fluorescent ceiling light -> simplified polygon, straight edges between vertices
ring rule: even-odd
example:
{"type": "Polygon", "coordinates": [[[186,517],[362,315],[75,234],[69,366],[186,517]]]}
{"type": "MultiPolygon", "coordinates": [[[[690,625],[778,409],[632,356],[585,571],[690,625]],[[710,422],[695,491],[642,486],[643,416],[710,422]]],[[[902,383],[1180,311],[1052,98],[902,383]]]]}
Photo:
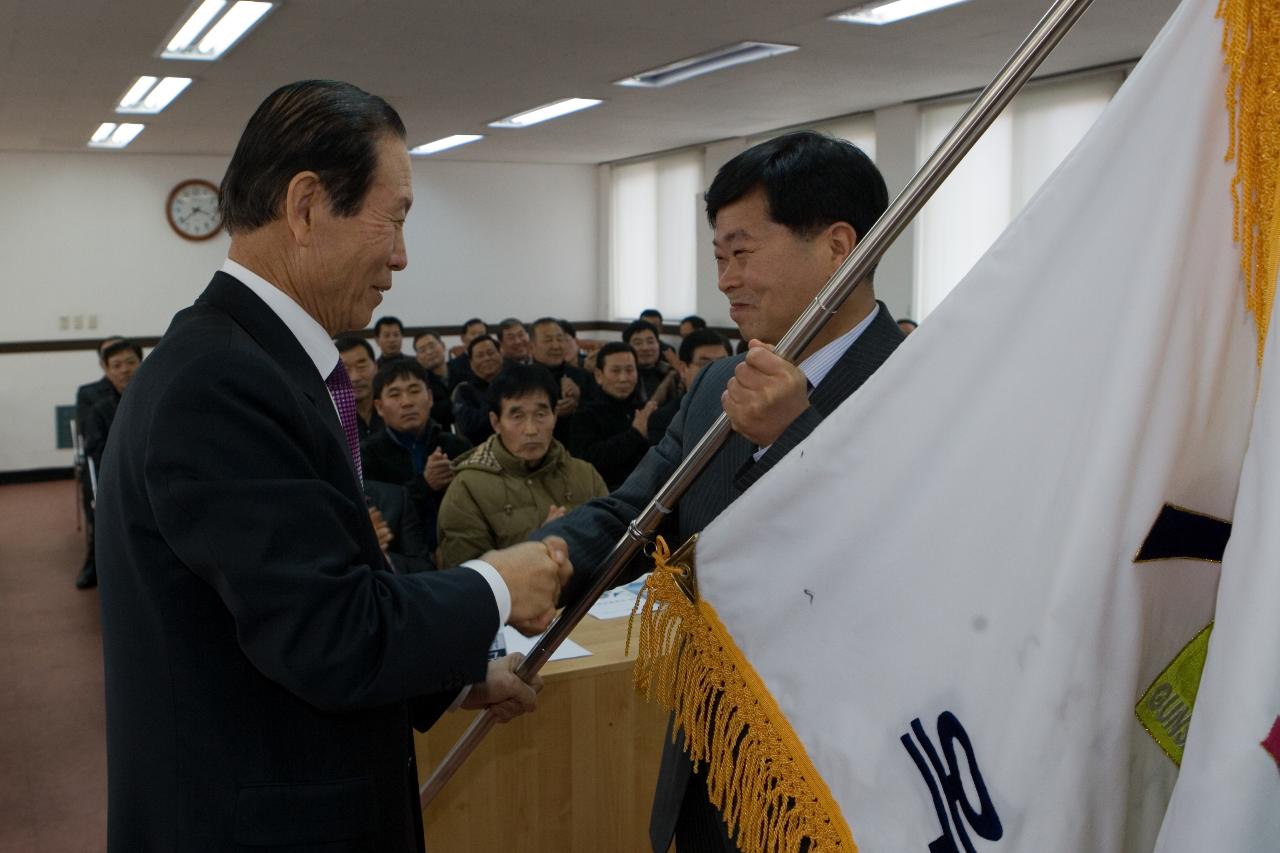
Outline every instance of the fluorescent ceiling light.
{"type": "Polygon", "coordinates": [[[662,87],[733,66],[763,59],[797,50],[797,46],[781,44],[754,42],[741,42],[735,44],[649,70],[621,80],[615,81],[615,85],[634,87],[662,87]]]}
{"type": "Polygon", "coordinates": [[[225,0],[205,0],[179,29],[161,53],[161,58],[201,60],[209,61],[218,59],[242,39],[277,3],[258,0],[238,0],[227,9],[225,0]]]}
{"type": "Polygon", "coordinates": [[[469,134],[456,134],[411,148],[409,153],[413,155],[428,155],[477,141],[483,138],[483,135],[469,134]]]}
{"type": "Polygon", "coordinates": [[[225,0],[206,0],[195,10],[166,46],[166,53],[181,53],[188,50],[213,19],[221,12],[226,5],[225,0]]]}
{"type": "Polygon", "coordinates": [[[838,14],[830,16],[830,20],[851,23],[878,25],[887,24],[961,3],[968,0],[876,0],[876,2],[864,3],[838,14]]]}
{"type": "Polygon", "coordinates": [[[143,76],[138,79],[118,104],[115,112],[130,114],[156,114],[166,108],[175,98],[191,84],[192,79],[183,77],[165,77],[157,83],[157,78],[150,76],[143,76]]]}
{"type": "Polygon", "coordinates": [[[144,129],[145,125],[137,123],[127,123],[117,124],[108,122],[100,125],[98,129],[93,134],[89,143],[89,147],[121,149],[126,146],[144,129]]]}
{"type": "Polygon", "coordinates": [[[117,107],[118,111],[137,107],[142,101],[146,94],[157,83],[157,78],[153,76],[140,76],[121,99],[117,107]]]}
{"type": "Polygon", "coordinates": [[[603,102],[598,99],[574,98],[567,98],[547,104],[489,123],[489,127],[504,128],[522,128],[592,107],[603,102]]]}

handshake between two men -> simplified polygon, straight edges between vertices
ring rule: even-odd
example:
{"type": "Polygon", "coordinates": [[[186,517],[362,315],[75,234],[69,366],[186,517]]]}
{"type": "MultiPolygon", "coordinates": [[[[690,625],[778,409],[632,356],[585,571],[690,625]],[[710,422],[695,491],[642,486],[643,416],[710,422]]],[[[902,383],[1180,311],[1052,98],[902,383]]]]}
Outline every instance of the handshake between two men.
{"type": "MultiPolygon", "coordinates": [[[[485,553],[481,558],[495,569],[505,582],[511,598],[511,608],[508,623],[527,636],[534,636],[545,631],[555,617],[562,589],[573,573],[566,543],[559,537],[552,536],[540,542],[527,542],[504,549],[485,553]]],[[[525,656],[519,654],[511,654],[490,662],[485,683],[474,685],[461,704],[464,709],[489,709],[500,723],[536,709],[536,694],[542,687],[542,678],[536,675],[527,683],[515,673],[525,656]]]]}

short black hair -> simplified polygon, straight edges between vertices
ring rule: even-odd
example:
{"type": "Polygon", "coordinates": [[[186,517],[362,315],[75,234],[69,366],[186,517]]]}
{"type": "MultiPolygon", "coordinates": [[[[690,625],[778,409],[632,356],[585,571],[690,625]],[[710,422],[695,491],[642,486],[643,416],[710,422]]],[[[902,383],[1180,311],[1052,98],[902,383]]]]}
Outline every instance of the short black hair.
{"type": "Polygon", "coordinates": [[[388,134],[404,141],[407,132],[399,115],[385,100],[347,83],[325,80],[304,80],[278,88],[265,99],[247,123],[221,183],[219,207],[227,233],[234,235],[254,230],[280,218],[288,186],[293,177],[304,171],[316,171],[335,215],[349,218],[361,208],[378,166],[378,142],[388,134]]]}
{"type": "Polygon", "coordinates": [[[399,318],[388,315],[380,318],[376,321],[373,328],[375,335],[380,334],[382,326],[388,326],[395,325],[403,335],[404,327],[399,318]]]}
{"type": "Polygon", "coordinates": [[[704,346],[717,345],[722,346],[728,355],[733,355],[732,348],[728,340],[714,330],[704,328],[695,330],[681,340],[678,355],[680,361],[686,364],[691,363],[696,349],[704,346]]]}
{"type": "Polygon", "coordinates": [[[474,317],[465,321],[462,326],[463,333],[468,328],[477,324],[484,326],[487,334],[488,324],[482,318],[474,317]]]}
{"type": "Polygon", "coordinates": [[[654,334],[655,338],[659,338],[660,334],[658,328],[648,321],[642,320],[637,320],[632,322],[626,327],[622,333],[622,342],[629,343],[634,335],[645,330],[650,331],[654,334]]]}
{"type": "Polygon", "coordinates": [[[141,362],[143,355],[142,346],[131,340],[122,338],[113,343],[109,343],[102,349],[101,356],[101,361],[104,363],[114,356],[127,351],[132,351],[141,362]]]}
{"type": "Polygon", "coordinates": [[[689,323],[694,331],[705,329],[707,328],[707,323],[705,319],[698,315],[688,315],[680,320],[680,325],[687,323],[689,323]]]}
{"type": "Polygon", "coordinates": [[[836,222],[847,222],[862,240],[888,206],[888,192],[882,175],[868,156],[852,143],[812,131],[797,131],[760,143],[741,153],[721,167],[704,197],[708,219],[713,228],[721,209],[760,188],[765,194],[770,219],[802,237],[809,238],[836,222]]]}
{"type": "Polygon", "coordinates": [[[562,318],[557,321],[567,336],[575,338],[577,337],[576,329],[573,324],[562,318]]]}
{"type": "Polygon", "coordinates": [[[500,345],[496,339],[490,335],[487,334],[478,336],[468,343],[466,352],[469,359],[475,347],[482,341],[488,341],[494,345],[495,349],[500,349],[500,345]]]}
{"type": "Polygon", "coordinates": [[[633,347],[627,343],[619,341],[613,341],[605,344],[596,351],[596,358],[595,363],[597,369],[603,371],[607,357],[618,353],[625,352],[631,354],[638,367],[638,358],[633,347]]]}
{"type": "Polygon", "coordinates": [[[546,367],[536,364],[509,364],[491,382],[486,392],[486,398],[494,414],[501,416],[501,401],[525,396],[541,390],[546,393],[553,411],[559,399],[559,385],[546,367]]]}
{"type": "Polygon", "coordinates": [[[371,360],[376,360],[373,348],[367,339],[353,336],[344,336],[335,340],[335,346],[340,354],[350,351],[357,348],[363,348],[366,352],[371,360]]]}
{"type": "Polygon", "coordinates": [[[100,360],[104,358],[102,354],[107,347],[112,344],[119,341],[125,340],[124,336],[120,335],[114,335],[109,337],[102,339],[97,346],[97,350],[100,360]]]}
{"type": "Polygon", "coordinates": [[[556,318],[548,316],[544,316],[535,320],[529,325],[529,329],[531,332],[536,331],[536,328],[543,325],[555,324],[562,332],[564,331],[563,324],[556,318]]]}
{"type": "Polygon", "coordinates": [[[512,328],[519,327],[524,328],[527,334],[528,329],[522,321],[517,318],[509,317],[500,322],[499,326],[498,335],[499,341],[506,331],[512,328]]]}
{"type": "Polygon", "coordinates": [[[421,381],[430,393],[430,386],[426,371],[414,358],[396,358],[385,362],[377,371],[373,379],[371,392],[374,399],[379,399],[384,388],[388,384],[398,379],[405,378],[415,378],[421,381]]]}
{"type": "Polygon", "coordinates": [[[440,335],[430,330],[425,330],[415,335],[412,340],[415,347],[417,342],[422,338],[427,337],[433,338],[443,346],[443,341],[440,335]]]}
{"type": "Polygon", "coordinates": [[[663,320],[663,315],[657,308],[649,308],[642,311],[639,316],[639,319],[643,319],[650,316],[657,316],[660,325],[663,320]]]}

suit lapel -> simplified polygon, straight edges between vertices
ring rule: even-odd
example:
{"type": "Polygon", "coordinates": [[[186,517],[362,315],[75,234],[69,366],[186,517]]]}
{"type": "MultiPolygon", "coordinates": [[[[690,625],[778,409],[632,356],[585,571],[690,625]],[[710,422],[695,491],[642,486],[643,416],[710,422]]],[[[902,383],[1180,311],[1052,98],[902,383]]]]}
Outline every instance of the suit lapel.
{"type": "Polygon", "coordinates": [[[811,404],[826,418],[876,371],[903,340],[901,332],[886,306],[878,301],[879,311],[871,323],[846,351],[822,382],[815,388],[810,398],[811,404]]]}
{"type": "Polygon", "coordinates": [[[250,289],[233,277],[219,270],[197,302],[212,305],[229,314],[263,349],[289,377],[292,383],[312,404],[322,422],[341,447],[351,473],[353,486],[358,487],[359,479],[349,452],[346,438],[328,390],[315,365],[295,336],[278,316],[250,289]]]}

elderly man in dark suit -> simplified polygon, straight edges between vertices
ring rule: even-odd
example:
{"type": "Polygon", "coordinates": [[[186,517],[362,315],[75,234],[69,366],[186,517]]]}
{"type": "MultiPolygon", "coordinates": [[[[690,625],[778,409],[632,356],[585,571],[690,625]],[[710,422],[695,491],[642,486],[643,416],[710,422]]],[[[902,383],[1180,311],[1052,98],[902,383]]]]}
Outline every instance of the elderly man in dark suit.
{"type": "MultiPolygon", "coordinates": [[[[808,131],[781,136],[747,150],[721,168],[705,197],[719,271],[719,288],[730,302],[730,314],[751,346],[745,355],[712,362],[699,373],[662,441],[653,447],[625,483],[608,497],[591,502],[534,534],[564,536],[578,571],[564,594],[567,601],[581,594],[610,549],[723,410],[729,414],[735,433],[690,487],[661,532],[678,544],[701,530],[810,432],[886,360],[903,338],[887,308],[876,301],[869,276],[792,366],[771,350],[888,205],[884,179],[866,155],[851,144],[808,131]]],[[[704,777],[694,772],[681,744],[667,739],[649,828],[654,853],[665,853],[674,836],[679,853],[736,850],[731,831],[709,800],[704,777]]]]}
{"type": "Polygon", "coordinates": [[[533,706],[533,688],[515,677],[512,662],[486,660],[494,634],[507,620],[549,624],[554,598],[571,573],[562,542],[527,543],[442,572],[396,573],[381,552],[361,486],[354,395],[331,339],[339,330],[363,327],[407,260],[402,227],[412,201],[411,169],[400,118],[386,102],[347,84],[310,80],[281,88],[268,97],[249,121],[222,182],[221,207],[232,238],[228,260],[193,307],[179,313],[122,401],[104,458],[98,551],[107,701],[109,851],[233,851],[238,850],[413,851],[423,849],[410,724],[425,727],[466,691],[464,703],[509,717],[533,706]]]}

